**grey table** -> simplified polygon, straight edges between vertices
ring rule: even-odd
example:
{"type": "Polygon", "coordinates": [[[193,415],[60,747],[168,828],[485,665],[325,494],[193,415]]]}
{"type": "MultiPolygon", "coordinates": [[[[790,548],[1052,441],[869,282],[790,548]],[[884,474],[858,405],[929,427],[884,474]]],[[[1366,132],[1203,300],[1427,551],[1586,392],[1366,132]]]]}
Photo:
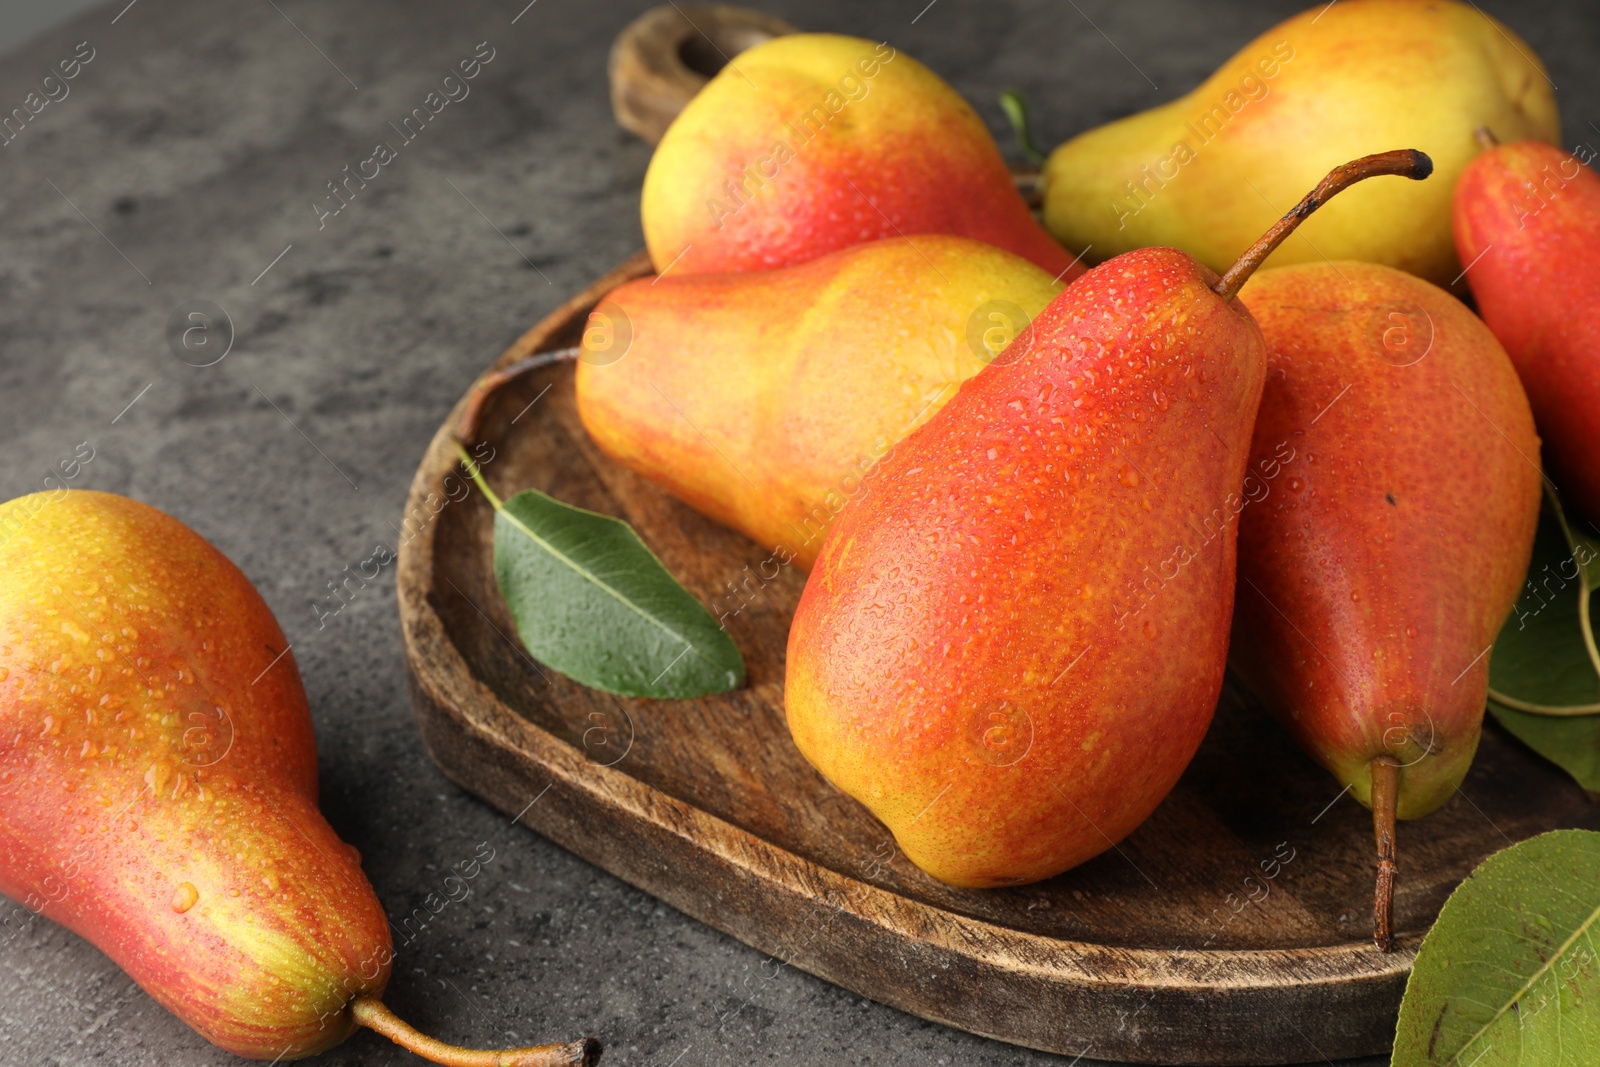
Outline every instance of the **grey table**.
{"type": "MultiPolygon", "coordinates": [[[[427,439],[472,378],[524,327],[642,245],[636,199],[650,150],[612,124],[604,68],[609,41],[646,0],[340,0],[261,0],[223,5],[196,0],[115,0],[46,31],[0,61],[0,113],[19,105],[50,68],[86,42],[94,57],[0,157],[0,499],[39,489],[45,470],[86,441],[95,455],[75,484],[127,494],[174,513],[234,559],[263,591],[294,645],[314,711],[326,816],[364,854],[366,870],[391,916],[408,914],[484,841],[495,850],[467,901],[446,908],[398,958],[388,1001],[407,1019],[440,1037],[484,1046],[601,1034],[617,1067],[698,1067],[769,1062],[801,1065],[1068,1064],[915,1019],[788,968],[769,978],[760,954],[671,910],[517,826],[449,784],[427,759],[410,719],[392,580],[387,572],[336,616],[322,617],[330,582],[394,537],[408,481],[427,439]],[[329,183],[355,163],[482,41],[495,53],[465,99],[452,104],[337,216],[319,217],[329,183]],[[165,334],[173,311],[191,300],[212,300],[230,316],[236,338],[222,363],[200,368],[176,359],[165,334]]],[[[1017,85],[1031,95],[1044,142],[1187,92],[1239,45],[1308,2],[949,0],[862,4],[839,0],[768,0],[764,6],[802,26],[887,39],[945,75],[1001,130],[996,94],[1017,85]]],[[[233,1062],[153,1003],[95,949],[42,920],[0,947],[0,1059],[7,1063],[185,1067],[233,1062]]],[[[1542,54],[1559,86],[1568,141],[1600,137],[1600,10],[1576,2],[1539,11],[1486,1],[1542,54]]],[[[416,1062],[365,1032],[320,1061],[332,1065],[416,1062]]],[[[17,26],[30,24],[18,0],[4,0],[17,26]]]]}

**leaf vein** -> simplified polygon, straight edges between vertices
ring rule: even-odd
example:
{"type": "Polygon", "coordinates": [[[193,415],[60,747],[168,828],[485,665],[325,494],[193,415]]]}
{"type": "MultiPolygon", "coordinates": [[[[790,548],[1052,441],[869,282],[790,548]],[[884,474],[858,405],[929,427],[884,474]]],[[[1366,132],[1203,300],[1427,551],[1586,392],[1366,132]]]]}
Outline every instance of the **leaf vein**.
{"type": "Polygon", "coordinates": [[[706,658],[690,641],[665,621],[646,611],[640,606],[603,581],[596,575],[536,533],[508,509],[502,506],[498,513],[503,515],[529,538],[580,576],[586,579],[659,629],[687,645],[701,661],[716,669],[725,669],[706,658]]]}
{"type": "MultiPolygon", "coordinates": [[[[1475,1032],[1447,1062],[1453,1063],[1459,1060],[1460,1056],[1495,1026],[1510,1009],[1511,1005],[1520,1001],[1534,988],[1580,937],[1587,937],[1590,930],[1600,917],[1600,906],[1597,906],[1590,914],[1554,953],[1539,966],[1513,997],[1497,1009],[1492,1017],[1475,1032]]],[[[1559,996],[1556,1003],[1559,1009],[1559,996]]]]}

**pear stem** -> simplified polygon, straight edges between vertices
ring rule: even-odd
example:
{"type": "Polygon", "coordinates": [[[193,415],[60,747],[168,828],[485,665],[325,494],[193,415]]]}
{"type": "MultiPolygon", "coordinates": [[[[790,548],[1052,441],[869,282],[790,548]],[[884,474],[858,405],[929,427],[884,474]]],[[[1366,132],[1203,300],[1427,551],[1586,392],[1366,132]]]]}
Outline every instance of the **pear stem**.
{"type": "Polygon", "coordinates": [[[1335,168],[1289,212],[1269,228],[1264,235],[1241,256],[1211,288],[1226,301],[1231,301],[1245,282],[1271,253],[1310,215],[1327,200],[1352,184],[1380,175],[1396,175],[1418,180],[1428,177],[1434,168],[1431,158],[1419,150],[1403,149],[1366,156],[1335,168]]]}
{"type": "Polygon", "coordinates": [[[481,467],[466,450],[459,438],[455,443],[456,448],[461,464],[496,512],[503,510],[504,505],[500,498],[490,488],[482,474],[481,467]]]}
{"type": "Polygon", "coordinates": [[[1384,953],[1394,952],[1393,915],[1393,892],[1398,873],[1396,858],[1396,816],[1400,764],[1390,756],[1380,756],[1370,761],[1371,789],[1371,805],[1377,854],[1377,871],[1374,900],[1374,944],[1384,953]]]}
{"type": "Polygon", "coordinates": [[[447,1067],[589,1067],[599,1062],[601,1044],[591,1036],[575,1042],[505,1050],[476,1050],[450,1045],[421,1033],[399,1018],[377,998],[362,996],[352,1001],[351,1012],[356,1022],[373,1030],[428,1061],[447,1067]]]}
{"type": "Polygon", "coordinates": [[[1475,136],[1481,146],[1486,150],[1491,149],[1499,145],[1500,141],[1490,128],[1486,126],[1476,127],[1475,136]]]}

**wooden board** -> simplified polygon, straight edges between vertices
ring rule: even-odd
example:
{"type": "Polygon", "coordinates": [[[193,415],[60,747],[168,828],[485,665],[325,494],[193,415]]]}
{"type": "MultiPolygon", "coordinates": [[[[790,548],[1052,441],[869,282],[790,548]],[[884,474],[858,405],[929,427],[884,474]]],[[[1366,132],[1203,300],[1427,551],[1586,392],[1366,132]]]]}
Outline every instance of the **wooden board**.
{"type": "MultiPolygon", "coordinates": [[[[1418,942],[1449,892],[1485,855],[1550,827],[1600,827],[1600,811],[1564,775],[1492,727],[1461,794],[1435,815],[1400,827],[1399,952],[1385,957],[1370,945],[1372,850],[1369,816],[1230,685],[1205,744],[1172,795],[1134,835],[1106,854],[1045,884],[972,892],[939,885],[897,854],[888,831],[811,769],[790,742],[782,714],[784,644],[804,576],[787,570],[768,581],[755,571],[769,554],[606,459],[586,437],[574,411],[571,363],[556,361],[491,393],[483,408],[482,437],[496,450],[485,475],[502,496],[530,486],[630,522],[674,574],[706,603],[723,602],[739,586],[748,603],[727,624],[749,665],[746,689],[693,702],[629,700],[586,689],[529,659],[492,577],[492,510],[456,470],[453,432],[467,397],[434,439],[412,483],[398,590],[416,714],[429,752],[452,780],[587,860],[774,958],[916,1015],[1035,1049],[1130,1062],[1308,1063],[1387,1050],[1406,975],[1418,942]]],[[[576,343],[588,311],[610,287],[650,270],[642,252],[524,335],[495,366],[576,343]]]]}

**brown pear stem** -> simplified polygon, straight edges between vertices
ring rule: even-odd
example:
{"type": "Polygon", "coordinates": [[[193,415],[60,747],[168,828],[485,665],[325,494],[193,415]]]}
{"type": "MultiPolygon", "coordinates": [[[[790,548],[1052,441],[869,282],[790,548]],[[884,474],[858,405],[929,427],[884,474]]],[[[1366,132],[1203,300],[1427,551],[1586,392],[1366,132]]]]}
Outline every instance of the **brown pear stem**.
{"type": "Polygon", "coordinates": [[[1497,146],[1501,143],[1498,138],[1488,126],[1481,126],[1475,129],[1475,136],[1479,143],[1486,150],[1497,146]]]}
{"type": "Polygon", "coordinates": [[[399,1018],[378,999],[362,996],[352,1001],[351,1012],[356,1022],[381,1034],[402,1047],[431,1062],[447,1067],[590,1067],[599,1061],[601,1050],[600,1042],[591,1036],[575,1042],[505,1050],[476,1050],[450,1045],[421,1033],[399,1018]]]}
{"type": "Polygon", "coordinates": [[[1398,871],[1396,860],[1396,818],[1398,785],[1400,765],[1392,757],[1380,756],[1370,762],[1371,788],[1371,805],[1377,854],[1377,870],[1374,901],[1374,942],[1381,952],[1394,952],[1393,915],[1393,893],[1398,871]]]}
{"type": "Polygon", "coordinates": [[[1352,184],[1380,175],[1397,175],[1420,181],[1432,174],[1433,164],[1429,156],[1416,149],[1404,149],[1369,155],[1335,168],[1288,213],[1270,227],[1263,236],[1237,260],[1212,288],[1225,300],[1232,300],[1244,283],[1270,254],[1310,215],[1327,200],[1352,184]]]}

